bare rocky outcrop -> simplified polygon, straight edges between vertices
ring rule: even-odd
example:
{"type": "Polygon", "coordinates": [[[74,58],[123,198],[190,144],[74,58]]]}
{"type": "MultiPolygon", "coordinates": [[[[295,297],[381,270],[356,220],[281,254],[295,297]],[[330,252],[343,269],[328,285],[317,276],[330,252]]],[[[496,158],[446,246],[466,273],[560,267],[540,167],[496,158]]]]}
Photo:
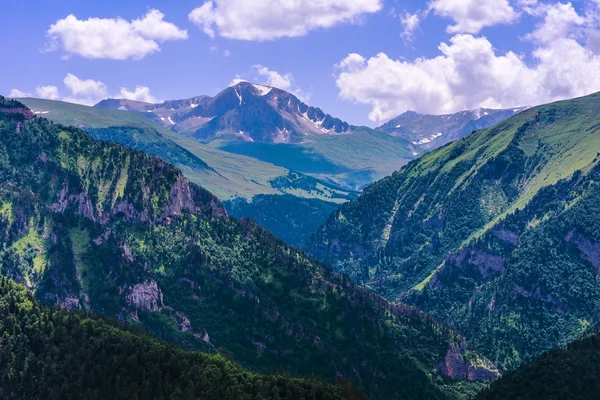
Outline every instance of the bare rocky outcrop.
{"type": "Polygon", "coordinates": [[[495,237],[504,242],[512,245],[516,245],[519,241],[520,237],[517,233],[504,229],[499,229],[497,230],[493,230],[492,233],[495,237]]]}
{"type": "Polygon", "coordinates": [[[64,296],[64,298],[56,294],[52,293],[45,293],[44,297],[46,301],[49,300],[55,304],[62,309],[69,311],[75,311],[80,310],[83,308],[78,297],[72,294],[64,296]]]}
{"type": "Polygon", "coordinates": [[[466,271],[469,266],[475,266],[483,278],[487,278],[494,274],[503,274],[505,267],[505,261],[504,257],[495,255],[479,250],[467,248],[463,248],[456,253],[449,255],[441,269],[433,276],[429,283],[432,287],[437,287],[445,280],[457,273],[461,273],[461,271],[466,271]]]}
{"type": "Polygon", "coordinates": [[[0,113],[3,114],[13,114],[21,117],[25,119],[30,119],[34,117],[34,113],[29,109],[26,107],[0,107],[0,113]]]}
{"type": "Polygon", "coordinates": [[[570,243],[573,243],[579,249],[581,253],[581,257],[589,262],[593,265],[597,272],[596,277],[600,279],[600,244],[593,241],[589,238],[581,234],[577,233],[575,229],[569,231],[565,237],[565,240],[570,243]]]}
{"type": "Polygon", "coordinates": [[[192,211],[196,208],[192,197],[192,193],[189,181],[180,174],[177,179],[176,183],[172,186],[169,197],[169,204],[165,211],[165,216],[176,217],[181,216],[184,211],[192,211]]]}
{"type": "Polygon", "coordinates": [[[155,281],[147,280],[147,281],[134,285],[126,296],[126,302],[137,309],[143,310],[158,311],[164,306],[163,301],[163,294],[155,281]]]}
{"type": "Polygon", "coordinates": [[[69,186],[67,182],[65,182],[60,190],[54,203],[49,206],[50,211],[57,213],[64,213],[67,208],[72,207],[77,215],[84,217],[93,221],[97,221],[95,210],[86,192],[81,192],[77,194],[69,194],[69,186]]]}
{"type": "Polygon", "coordinates": [[[473,353],[469,353],[464,342],[457,346],[451,346],[447,352],[443,360],[438,369],[440,373],[455,380],[482,381],[497,380],[501,375],[496,367],[491,362],[484,358],[473,353]]]}
{"type": "Polygon", "coordinates": [[[486,278],[493,273],[503,272],[505,261],[503,257],[491,254],[483,251],[465,248],[460,250],[456,254],[449,256],[445,265],[445,266],[456,267],[463,269],[468,265],[473,265],[477,267],[481,275],[486,278]]]}
{"type": "Polygon", "coordinates": [[[133,254],[131,249],[127,243],[123,243],[121,246],[122,252],[123,252],[123,256],[128,262],[132,263],[134,260],[133,254]]]}

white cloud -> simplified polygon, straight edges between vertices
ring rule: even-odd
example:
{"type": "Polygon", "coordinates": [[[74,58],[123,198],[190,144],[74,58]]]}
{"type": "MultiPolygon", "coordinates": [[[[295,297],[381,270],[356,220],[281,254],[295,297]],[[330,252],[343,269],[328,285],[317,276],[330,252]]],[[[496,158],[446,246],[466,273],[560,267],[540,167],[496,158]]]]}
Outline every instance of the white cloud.
{"type": "Polygon", "coordinates": [[[43,99],[57,100],[60,97],[58,88],[55,86],[39,86],[37,87],[36,88],[36,92],[37,96],[43,99]]]}
{"type": "Polygon", "coordinates": [[[379,123],[391,118],[407,110],[413,110],[423,113],[441,114],[480,107],[505,108],[526,105],[535,105],[556,100],[584,95],[600,90],[600,57],[573,39],[568,37],[555,40],[551,43],[537,48],[532,54],[536,62],[533,66],[527,65],[522,56],[509,51],[499,55],[487,38],[463,34],[452,37],[449,44],[443,43],[439,46],[440,55],[431,59],[424,58],[413,61],[395,60],[382,53],[368,59],[352,53],[338,64],[336,80],[342,99],[371,105],[372,110],[369,116],[372,121],[379,123]]]}
{"type": "Polygon", "coordinates": [[[263,78],[262,82],[269,86],[275,87],[292,93],[302,101],[307,103],[310,99],[310,94],[304,91],[295,85],[294,78],[291,73],[281,74],[278,72],[261,65],[255,65],[254,68],[259,76],[263,78]]]}
{"type": "Polygon", "coordinates": [[[214,38],[217,33],[221,36],[232,39],[251,40],[271,40],[283,37],[294,37],[306,35],[310,31],[323,28],[329,28],[341,23],[357,23],[366,14],[378,12],[382,7],[382,0],[275,0],[210,0],[190,12],[189,19],[201,28],[208,35],[214,38]]]}
{"type": "MultiPolygon", "coordinates": [[[[152,103],[158,103],[161,101],[152,95],[149,88],[145,86],[136,86],[135,90],[131,91],[126,88],[121,88],[118,94],[111,96],[107,87],[103,82],[91,79],[81,79],[73,74],[69,73],[63,78],[63,83],[67,93],[66,95],[61,94],[58,86],[40,86],[36,87],[36,93],[37,97],[46,99],[57,100],[73,103],[91,106],[109,97],[127,99],[152,103]]],[[[14,89],[12,90],[9,97],[26,97],[31,94],[14,89]]]]}
{"type": "Polygon", "coordinates": [[[81,79],[69,72],[62,81],[70,94],[62,99],[63,101],[87,105],[93,105],[109,96],[107,87],[103,82],[90,79],[81,79]]]}
{"type": "Polygon", "coordinates": [[[412,40],[414,33],[419,26],[421,21],[421,17],[420,17],[419,13],[412,14],[407,12],[402,16],[400,18],[404,29],[401,36],[406,42],[412,40]]]}
{"type": "Polygon", "coordinates": [[[136,59],[141,59],[148,55],[160,50],[159,42],[187,39],[187,31],[179,29],[176,25],[163,20],[164,16],[160,11],[154,9],[149,11],[143,18],[134,20],[130,22],[120,18],[109,19],[91,18],[84,20],[80,20],[72,14],[58,21],[50,27],[47,33],[49,39],[48,50],[53,51],[62,48],[66,53],[67,57],[74,54],[91,59],[110,59],[123,60],[131,58],[136,59]]]}
{"type": "Polygon", "coordinates": [[[261,65],[256,65],[254,66],[259,76],[265,78],[265,83],[269,86],[276,87],[283,90],[288,91],[292,89],[293,80],[293,76],[291,73],[281,74],[278,72],[270,69],[261,65]]]}
{"type": "Polygon", "coordinates": [[[69,72],[64,78],[63,82],[73,95],[77,96],[81,95],[85,96],[98,97],[104,97],[108,95],[107,89],[106,85],[102,82],[91,79],[84,80],[79,78],[69,72]]]}
{"type": "Polygon", "coordinates": [[[586,22],[585,18],[579,15],[571,4],[556,3],[554,4],[543,4],[533,8],[526,8],[527,12],[535,16],[544,18],[543,22],[537,26],[535,30],[526,37],[543,43],[550,43],[556,40],[572,36],[573,28],[584,25],[586,22]]]}
{"type": "Polygon", "coordinates": [[[23,92],[17,89],[12,89],[7,97],[12,98],[21,98],[30,97],[31,95],[31,93],[23,92]]]}
{"type": "Polygon", "coordinates": [[[450,33],[479,33],[484,27],[513,22],[519,17],[507,0],[434,0],[430,5],[430,9],[437,15],[453,19],[456,24],[448,26],[447,31],[450,33]]]}
{"type": "Polygon", "coordinates": [[[230,81],[229,85],[228,85],[229,87],[234,86],[242,82],[247,82],[247,80],[243,78],[238,74],[236,74],[236,77],[230,81]]]}
{"type": "Polygon", "coordinates": [[[142,36],[147,39],[162,41],[177,40],[187,39],[188,37],[187,30],[182,30],[172,23],[164,21],[164,17],[165,15],[156,9],[152,9],[141,19],[132,20],[131,25],[134,30],[142,36]]]}
{"type": "Polygon", "coordinates": [[[149,88],[145,86],[136,86],[135,90],[131,91],[126,88],[121,88],[119,94],[116,98],[126,99],[155,104],[161,102],[157,98],[152,95],[149,88]]]}
{"type": "MultiPolygon", "coordinates": [[[[259,65],[254,65],[252,68],[252,79],[249,81],[273,87],[292,93],[302,101],[307,103],[310,99],[310,94],[304,91],[296,85],[293,75],[289,73],[282,74],[265,66],[259,65]]],[[[238,74],[231,81],[228,86],[234,86],[242,82],[248,82],[249,80],[244,78],[238,74]]]]}

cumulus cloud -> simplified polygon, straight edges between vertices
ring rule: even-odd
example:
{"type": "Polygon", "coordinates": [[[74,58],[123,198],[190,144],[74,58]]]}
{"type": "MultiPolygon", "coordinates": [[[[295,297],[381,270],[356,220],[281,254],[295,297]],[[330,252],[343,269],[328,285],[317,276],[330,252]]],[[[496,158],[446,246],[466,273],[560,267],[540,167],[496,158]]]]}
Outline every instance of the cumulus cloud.
{"type": "MultiPolygon", "coordinates": [[[[285,73],[283,74],[264,66],[258,64],[252,67],[253,80],[254,82],[281,89],[293,94],[304,102],[308,102],[310,98],[310,93],[305,92],[295,84],[294,76],[290,73],[285,73]]],[[[241,82],[249,81],[239,75],[237,75],[229,84],[229,86],[234,86],[241,82]]]]}
{"type": "Polygon", "coordinates": [[[237,74],[235,78],[231,80],[228,86],[234,86],[242,82],[247,82],[247,80],[243,78],[238,74],[237,74]]]}
{"type": "Polygon", "coordinates": [[[31,95],[31,93],[24,92],[17,89],[12,89],[7,97],[12,98],[19,98],[30,97],[31,95]]]}
{"type": "Polygon", "coordinates": [[[68,73],[63,80],[64,85],[70,92],[72,96],[86,98],[91,100],[94,99],[102,99],[108,96],[107,86],[103,82],[90,79],[81,79],[70,73],[68,73]]]}
{"type": "Polygon", "coordinates": [[[208,35],[213,38],[218,34],[229,39],[252,40],[271,40],[284,37],[294,37],[306,35],[310,31],[323,28],[328,28],[343,23],[356,23],[367,14],[378,12],[382,7],[382,0],[294,0],[290,1],[272,0],[210,0],[190,12],[189,19],[199,27],[208,35]]]}
{"type": "Polygon", "coordinates": [[[586,23],[586,19],[578,14],[571,3],[558,3],[554,4],[542,4],[533,8],[529,7],[525,10],[534,16],[543,17],[543,22],[537,25],[536,29],[531,33],[526,38],[544,43],[549,43],[555,40],[572,36],[574,28],[582,26],[586,23]]]}
{"type": "Polygon", "coordinates": [[[518,18],[518,14],[509,3],[508,0],[434,0],[430,5],[430,10],[440,16],[453,19],[456,24],[448,26],[447,31],[450,33],[479,33],[484,27],[513,22],[518,18]]]}
{"type": "MultiPolygon", "coordinates": [[[[118,94],[111,96],[106,84],[98,80],[88,79],[82,79],[73,74],[69,73],[63,79],[64,90],[62,94],[57,86],[50,85],[36,87],[36,95],[40,98],[54,100],[59,100],[67,102],[91,106],[109,97],[127,99],[152,103],[158,103],[161,101],[152,95],[149,88],[145,86],[136,86],[135,90],[131,91],[126,88],[121,88],[118,94]]],[[[13,88],[9,97],[27,97],[32,95],[13,88]]]]}
{"type": "Polygon", "coordinates": [[[412,40],[414,33],[419,26],[421,21],[421,16],[417,13],[412,14],[407,12],[400,17],[401,23],[403,27],[403,31],[400,36],[406,41],[412,40]]]}
{"type": "Polygon", "coordinates": [[[455,34],[448,42],[439,44],[439,55],[432,58],[420,58],[413,61],[393,59],[383,53],[368,58],[358,54],[350,54],[336,65],[336,81],[342,99],[371,105],[372,109],[369,118],[376,123],[380,123],[408,110],[433,114],[442,114],[481,107],[506,108],[538,104],[585,95],[600,90],[600,57],[587,43],[593,42],[592,34],[597,31],[588,18],[577,14],[570,4],[557,3],[553,5],[543,5],[534,14],[542,20],[527,37],[534,46],[531,56],[534,62],[528,65],[525,56],[510,51],[499,53],[487,38],[466,34],[455,34]],[[582,37],[585,32],[589,37],[582,37]]]}
{"type": "Polygon", "coordinates": [[[55,100],[59,99],[59,89],[55,86],[39,86],[37,87],[36,88],[36,93],[39,98],[46,99],[55,100]]]}
{"type": "Polygon", "coordinates": [[[184,39],[188,37],[186,30],[180,29],[172,23],[164,21],[164,14],[153,8],[143,18],[130,21],[120,18],[107,19],[95,18],[80,20],[72,14],[58,21],[50,27],[47,33],[49,41],[48,46],[49,51],[63,49],[67,57],[75,54],[90,59],[114,59],[118,60],[133,59],[141,59],[148,55],[161,50],[159,43],[167,41],[184,39]]]}
{"type": "Polygon", "coordinates": [[[131,91],[126,88],[121,88],[119,95],[115,97],[125,99],[132,100],[149,103],[159,103],[160,101],[155,97],[151,94],[150,89],[146,86],[136,86],[135,90],[131,91]]]}

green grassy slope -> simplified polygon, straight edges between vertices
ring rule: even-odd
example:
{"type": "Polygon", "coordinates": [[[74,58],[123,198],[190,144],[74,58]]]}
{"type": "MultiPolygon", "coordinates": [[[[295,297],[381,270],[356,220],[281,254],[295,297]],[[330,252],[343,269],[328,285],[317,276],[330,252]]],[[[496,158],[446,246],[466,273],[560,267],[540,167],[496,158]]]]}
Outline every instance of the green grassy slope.
{"type": "Polygon", "coordinates": [[[411,150],[412,146],[410,142],[361,126],[350,134],[338,135],[313,135],[308,137],[303,144],[269,144],[265,143],[212,141],[211,146],[233,153],[250,156],[257,159],[304,173],[354,189],[358,189],[399,169],[416,156],[411,150]]]}
{"type": "Polygon", "coordinates": [[[523,112],[491,128],[477,132],[422,157],[395,174],[367,188],[359,199],[341,207],[309,241],[307,249],[338,270],[346,272],[390,299],[407,301],[417,305],[459,328],[504,369],[511,369],[553,347],[574,340],[596,316],[598,285],[594,276],[598,261],[596,249],[600,240],[594,203],[600,200],[597,191],[597,155],[600,151],[600,94],[538,107],[523,112]]]}
{"type": "Polygon", "coordinates": [[[19,100],[38,115],[54,120],[63,124],[84,128],[104,128],[112,126],[128,126],[140,128],[147,128],[153,130],[162,131],[161,127],[141,114],[132,112],[123,112],[119,110],[114,110],[102,109],[76,104],[52,100],[32,98],[24,98],[19,100]]]}
{"type": "Polygon", "coordinates": [[[353,381],[372,398],[457,398],[462,388],[476,388],[479,384],[470,381],[497,377],[496,368],[466,345],[462,337],[414,308],[389,303],[326,269],[250,221],[227,218],[219,201],[207,191],[187,181],[179,170],[157,159],[119,146],[94,141],[86,133],[37,118],[24,121],[24,114],[12,113],[0,115],[0,175],[5,183],[0,186],[0,273],[28,286],[42,302],[70,309],[85,309],[139,324],[157,337],[190,349],[213,351],[222,347],[237,362],[256,371],[275,371],[281,368],[295,375],[318,376],[331,381],[343,377],[353,381]]]}

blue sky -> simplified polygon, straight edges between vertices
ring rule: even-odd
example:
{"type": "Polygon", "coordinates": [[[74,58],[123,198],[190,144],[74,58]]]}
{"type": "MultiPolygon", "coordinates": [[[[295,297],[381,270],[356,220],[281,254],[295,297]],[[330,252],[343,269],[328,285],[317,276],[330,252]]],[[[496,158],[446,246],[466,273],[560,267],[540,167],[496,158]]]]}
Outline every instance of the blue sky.
{"type": "Polygon", "coordinates": [[[354,124],[375,126],[410,108],[423,113],[443,113],[482,106],[501,108],[531,105],[600,91],[600,0],[568,2],[525,0],[433,0],[429,2],[410,0],[299,0],[283,2],[279,0],[148,1],[132,0],[75,1],[71,0],[9,0],[4,12],[3,31],[12,33],[0,39],[0,52],[5,60],[0,78],[0,94],[20,93],[91,104],[104,97],[123,96],[142,100],[186,98],[203,94],[214,95],[237,78],[279,85],[331,114],[354,124]]]}

